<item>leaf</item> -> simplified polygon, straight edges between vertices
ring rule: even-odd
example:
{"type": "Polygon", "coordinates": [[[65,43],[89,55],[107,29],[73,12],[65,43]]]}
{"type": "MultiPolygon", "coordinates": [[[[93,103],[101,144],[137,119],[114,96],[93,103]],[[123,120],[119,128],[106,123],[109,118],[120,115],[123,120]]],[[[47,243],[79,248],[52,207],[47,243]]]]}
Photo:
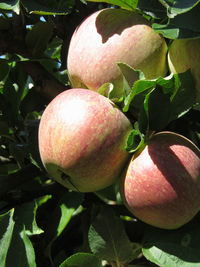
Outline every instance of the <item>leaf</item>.
{"type": "Polygon", "coordinates": [[[158,1],[152,0],[139,0],[138,3],[137,8],[143,12],[144,13],[153,18],[160,19],[166,18],[167,14],[166,8],[158,1]]]}
{"type": "Polygon", "coordinates": [[[160,3],[166,8],[167,8],[168,15],[169,17],[173,17],[179,14],[185,13],[187,12],[197,5],[200,1],[198,0],[193,0],[189,1],[185,0],[159,0],[160,3]]]}
{"type": "Polygon", "coordinates": [[[93,2],[102,2],[110,4],[119,6],[125,9],[132,10],[136,9],[138,0],[88,0],[86,1],[93,2]]]}
{"type": "Polygon", "coordinates": [[[34,249],[32,244],[25,230],[25,227],[20,233],[20,237],[21,237],[24,243],[28,264],[31,267],[36,267],[36,263],[35,261],[36,259],[34,249]]]}
{"type": "Polygon", "coordinates": [[[13,220],[14,209],[11,210],[1,215],[0,216],[0,253],[1,263],[1,267],[5,267],[6,265],[6,259],[9,247],[12,239],[13,231],[15,223],[13,220]]]}
{"type": "Polygon", "coordinates": [[[56,238],[61,235],[61,234],[66,227],[72,217],[74,213],[79,207],[81,204],[83,200],[84,194],[73,192],[65,192],[61,198],[60,199],[56,207],[52,212],[51,216],[51,220],[48,224],[48,227],[46,231],[47,238],[47,242],[49,242],[49,249],[56,238]]]}
{"type": "Polygon", "coordinates": [[[97,216],[94,220],[89,229],[88,238],[91,251],[97,256],[105,260],[110,261],[115,261],[119,265],[120,262],[128,262],[132,260],[133,252],[132,245],[127,236],[123,226],[122,222],[119,218],[115,216],[111,208],[103,208],[101,212],[97,216]]]}
{"type": "Polygon", "coordinates": [[[139,71],[135,70],[130,66],[128,64],[122,63],[121,62],[117,64],[120,70],[123,75],[124,78],[127,82],[130,87],[132,87],[134,82],[137,80],[139,80],[140,76],[139,71]]]}
{"type": "MultiPolygon", "coordinates": [[[[170,122],[179,118],[185,114],[195,105],[196,101],[196,94],[197,94],[194,83],[194,80],[191,74],[190,69],[184,73],[172,75],[172,74],[164,78],[160,77],[155,80],[140,80],[135,82],[128,96],[125,98],[123,112],[134,110],[138,113],[139,132],[146,134],[150,131],[159,131],[165,128],[170,122]]],[[[137,135],[135,131],[132,136],[137,135]]],[[[131,149],[131,146],[128,147],[131,149]]]]}
{"type": "Polygon", "coordinates": [[[8,0],[6,1],[1,1],[0,4],[0,9],[11,10],[12,10],[18,14],[19,14],[20,10],[20,1],[18,0],[8,0]]]}
{"type": "Polygon", "coordinates": [[[33,202],[30,202],[23,204],[16,208],[14,218],[16,223],[20,225],[23,232],[24,231],[25,231],[27,235],[31,236],[34,235],[38,235],[44,232],[43,231],[43,230],[37,226],[36,219],[36,215],[38,207],[37,202],[35,201],[31,201],[33,202]]]}
{"type": "Polygon", "coordinates": [[[150,261],[161,267],[198,267],[200,263],[200,256],[199,252],[200,248],[199,238],[200,234],[199,225],[199,221],[194,219],[194,220],[177,230],[170,231],[158,229],[152,227],[148,227],[144,234],[143,247],[142,251],[144,256],[150,261]]]}
{"type": "Polygon", "coordinates": [[[40,111],[44,110],[44,107],[46,102],[44,98],[33,88],[31,88],[23,99],[20,104],[20,109],[22,113],[22,114],[25,118],[27,114],[32,112],[35,111],[40,111]]]}
{"type": "Polygon", "coordinates": [[[47,47],[47,45],[52,35],[53,31],[53,24],[49,22],[44,22],[40,21],[35,24],[34,25],[32,29],[28,33],[26,36],[26,43],[28,47],[31,51],[33,56],[36,57],[40,57],[43,53],[47,47]]]}
{"type": "Polygon", "coordinates": [[[87,253],[77,253],[73,255],[65,260],[59,267],[90,267],[88,266],[102,267],[102,265],[101,260],[94,255],[87,253]]]}
{"type": "Polygon", "coordinates": [[[192,38],[200,36],[200,19],[199,15],[200,11],[200,7],[199,5],[197,6],[191,10],[189,12],[178,15],[171,19],[170,18],[166,24],[153,23],[152,26],[155,31],[156,32],[161,34],[165,37],[170,39],[185,38],[192,38]]]}
{"type": "MultiPolygon", "coordinates": [[[[64,5],[62,6],[61,7],[59,2],[57,5],[51,6],[47,3],[45,6],[45,4],[41,4],[41,2],[38,2],[34,0],[21,0],[22,4],[28,13],[29,12],[30,14],[47,15],[67,15],[69,12],[69,7],[71,7],[73,2],[74,1],[66,1],[64,5]]],[[[60,2],[62,2],[61,0],[60,2]]],[[[56,4],[56,1],[55,2],[56,4]]]]}
{"type": "Polygon", "coordinates": [[[128,137],[126,146],[126,150],[130,152],[131,153],[135,152],[135,151],[139,150],[143,147],[144,143],[144,135],[140,132],[138,122],[135,122],[134,126],[134,130],[132,130],[128,137]]]}
{"type": "MultiPolygon", "coordinates": [[[[37,205],[35,201],[27,203],[22,204],[15,209],[11,210],[8,214],[3,214],[3,220],[0,219],[0,232],[2,235],[6,226],[7,230],[3,236],[3,243],[0,243],[0,246],[4,244],[4,249],[0,249],[0,258],[5,257],[6,266],[32,267],[36,267],[35,254],[33,246],[28,236],[44,233],[37,225],[36,221],[36,217],[37,205]],[[10,213],[10,218],[9,225],[5,224],[4,217],[6,220],[6,216],[10,213]],[[7,254],[6,251],[6,243],[7,245],[7,254]]],[[[8,222],[8,216],[7,219],[8,222]]]]}

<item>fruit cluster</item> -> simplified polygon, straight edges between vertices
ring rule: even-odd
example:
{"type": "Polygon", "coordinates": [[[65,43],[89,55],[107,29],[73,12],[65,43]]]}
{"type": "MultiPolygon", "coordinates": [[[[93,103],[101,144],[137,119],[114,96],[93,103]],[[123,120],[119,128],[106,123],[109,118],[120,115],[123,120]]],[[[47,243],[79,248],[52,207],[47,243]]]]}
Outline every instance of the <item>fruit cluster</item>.
{"type": "MultiPolygon", "coordinates": [[[[140,15],[126,10],[108,8],[94,13],[82,22],[73,34],[69,48],[67,62],[68,73],[72,88],[60,94],[49,103],[42,116],[39,129],[39,148],[42,161],[47,171],[53,178],[64,186],[72,190],[82,192],[94,192],[102,189],[120,180],[121,196],[125,205],[136,217],[149,224],[160,228],[171,229],[178,228],[192,219],[200,209],[200,151],[191,141],[180,135],[172,132],[163,132],[157,133],[150,137],[141,149],[132,155],[125,149],[127,139],[133,128],[132,123],[116,104],[106,97],[99,94],[98,90],[104,83],[112,83],[114,88],[112,92],[114,97],[120,97],[123,92],[123,77],[117,65],[118,61],[130,65],[133,69],[142,71],[146,79],[154,79],[160,76],[164,77],[167,73],[169,64],[170,72],[182,72],[190,67],[196,83],[196,87],[200,88],[199,74],[200,66],[194,66],[195,61],[192,46],[197,45],[200,50],[200,39],[188,40],[175,40],[172,44],[168,54],[166,40],[154,31],[148,21],[140,15]]],[[[137,81],[138,75],[132,78],[132,82],[137,81]]]]}

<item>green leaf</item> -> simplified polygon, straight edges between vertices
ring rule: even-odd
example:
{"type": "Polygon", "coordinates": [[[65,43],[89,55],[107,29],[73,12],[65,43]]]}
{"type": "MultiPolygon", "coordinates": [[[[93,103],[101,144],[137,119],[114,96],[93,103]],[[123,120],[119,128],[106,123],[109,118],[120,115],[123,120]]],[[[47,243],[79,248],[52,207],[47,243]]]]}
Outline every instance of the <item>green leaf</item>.
{"type": "Polygon", "coordinates": [[[13,217],[13,221],[15,222],[15,226],[13,232],[12,238],[7,255],[6,262],[6,266],[32,267],[36,267],[35,256],[35,252],[32,244],[29,238],[29,236],[35,235],[43,233],[43,230],[38,227],[36,221],[37,203],[34,201],[28,203],[22,204],[15,209],[13,217]]]}
{"type": "Polygon", "coordinates": [[[52,23],[48,22],[44,22],[38,21],[28,33],[26,36],[26,42],[27,46],[31,51],[32,55],[35,57],[40,57],[43,53],[47,47],[47,45],[52,35],[54,26],[53,25],[52,23]]]}
{"type": "Polygon", "coordinates": [[[6,1],[0,1],[0,9],[7,10],[11,10],[17,13],[18,15],[20,11],[20,0],[8,0],[6,1]]]}
{"type": "Polygon", "coordinates": [[[53,210],[51,215],[51,219],[48,224],[48,227],[46,231],[46,239],[49,244],[47,250],[49,254],[51,249],[52,244],[56,239],[57,237],[61,235],[61,234],[68,224],[70,220],[75,212],[80,206],[83,200],[84,194],[73,192],[65,192],[61,198],[60,198],[58,203],[54,210],[53,210]]]}
{"type": "MultiPolygon", "coordinates": [[[[57,1],[59,3],[52,5],[48,4],[50,3],[42,4],[41,0],[40,3],[38,0],[38,2],[34,0],[21,0],[22,4],[26,10],[27,12],[40,15],[66,15],[69,13],[69,9],[72,5],[73,7],[73,1],[65,1],[67,2],[61,1],[57,1]],[[60,2],[65,2],[61,5],[63,6],[60,6],[60,2]]],[[[56,2],[56,1],[54,2],[55,4],[56,2]]]]}
{"type": "Polygon", "coordinates": [[[90,267],[88,266],[102,267],[102,265],[101,260],[94,255],[87,253],[76,253],[65,260],[59,267],[90,267]]]}
{"type": "Polygon", "coordinates": [[[125,99],[124,102],[123,112],[127,112],[129,109],[131,103],[133,102],[135,106],[139,108],[141,105],[141,101],[145,101],[144,100],[145,95],[155,87],[156,83],[156,81],[140,80],[139,80],[134,83],[130,93],[129,94],[125,99]]]}
{"type": "Polygon", "coordinates": [[[132,87],[134,82],[135,82],[135,81],[140,79],[140,72],[136,70],[135,70],[130,66],[128,64],[122,63],[121,62],[117,64],[120,70],[123,75],[124,78],[127,82],[130,87],[132,87]]]}
{"type": "Polygon", "coordinates": [[[31,89],[29,89],[28,93],[26,95],[23,99],[20,104],[20,109],[22,113],[22,114],[25,118],[27,114],[32,112],[34,111],[38,111],[38,112],[43,110],[46,102],[46,100],[33,88],[31,89]]]}
{"type": "Polygon", "coordinates": [[[37,225],[36,221],[36,217],[37,205],[35,201],[27,203],[18,206],[15,210],[13,209],[6,213],[0,215],[0,238],[1,236],[0,245],[0,250],[1,266],[11,266],[36,267],[35,254],[33,246],[28,236],[42,233],[43,232],[37,225]]]}
{"type": "Polygon", "coordinates": [[[115,261],[119,265],[120,262],[129,262],[133,256],[133,252],[132,245],[127,236],[122,223],[121,219],[115,216],[111,208],[103,208],[101,212],[97,216],[94,220],[89,229],[88,238],[90,247],[92,252],[97,256],[105,260],[110,261],[115,261]]]}
{"type": "Polygon", "coordinates": [[[187,12],[197,5],[200,1],[198,0],[193,0],[189,1],[185,0],[159,0],[160,3],[166,8],[167,8],[168,15],[169,17],[173,17],[179,14],[185,13],[187,12]]]}
{"type": "Polygon", "coordinates": [[[32,267],[36,267],[36,261],[35,261],[36,259],[34,249],[32,244],[25,230],[25,227],[20,233],[20,237],[21,237],[24,243],[26,255],[28,263],[29,266],[32,267]]]}
{"type": "Polygon", "coordinates": [[[119,6],[125,9],[132,10],[136,9],[138,1],[139,0],[88,0],[86,1],[95,2],[102,2],[110,4],[119,6]]]}
{"type": "Polygon", "coordinates": [[[98,89],[98,93],[104,96],[109,98],[110,93],[113,89],[114,87],[112,83],[105,83],[98,89]]]}
{"type": "Polygon", "coordinates": [[[126,150],[130,152],[131,153],[133,153],[138,150],[142,148],[144,144],[144,137],[142,133],[140,132],[138,123],[137,121],[134,125],[134,130],[132,130],[128,137],[126,146],[126,150]]]}
{"type": "Polygon", "coordinates": [[[186,225],[179,229],[171,231],[163,230],[151,227],[152,228],[148,227],[144,234],[143,247],[142,251],[144,256],[150,261],[161,267],[198,267],[200,263],[200,256],[199,252],[200,248],[199,238],[200,234],[199,223],[198,219],[192,221],[186,225]]]}
{"type": "Polygon", "coordinates": [[[149,16],[156,19],[162,19],[166,18],[167,15],[165,14],[167,13],[166,8],[159,2],[161,1],[149,0],[139,0],[138,3],[137,8],[144,13],[149,16]]]}
{"type": "MultiPolygon", "coordinates": [[[[172,74],[164,78],[160,77],[155,80],[140,80],[135,82],[128,96],[125,98],[123,111],[125,112],[134,110],[137,114],[139,126],[139,131],[144,134],[148,134],[149,131],[158,131],[163,129],[172,121],[182,116],[186,113],[195,105],[196,101],[196,94],[197,94],[194,83],[194,80],[191,74],[190,69],[184,73],[172,75],[172,74]]],[[[132,132],[134,138],[135,134],[137,137],[137,132],[132,132]]]]}
{"type": "Polygon", "coordinates": [[[15,218],[15,222],[21,226],[22,231],[25,231],[27,235],[31,236],[34,235],[38,235],[44,232],[43,231],[41,228],[39,228],[36,222],[36,215],[38,207],[38,205],[36,201],[31,201],[33,202],[30,202],[23,204],[16,208],[14,218],[15,218]]]}
{"type": "Polygon", "coordinates": [[[1,267],[5,267],[6,265],[6,259],[7,255],[12,239],[13,231],[15,223],[13,219],[14,209],[11,210],[1,215],[0,216],[0,253],[1,263],[1,267]]]}
{"type": "Polygon", "coordinates": [[[185,38],[192,38],[200,36],[200,19],[199,15],[200,11],[200,5],[199,5],[194,8],[188,12],[183,14],[178,15],[171,19],[170,18],[166,24],[153,23],[152,26],[154,30],[158,33],[162,34],[165,37],[170,39],[185,38]]]}

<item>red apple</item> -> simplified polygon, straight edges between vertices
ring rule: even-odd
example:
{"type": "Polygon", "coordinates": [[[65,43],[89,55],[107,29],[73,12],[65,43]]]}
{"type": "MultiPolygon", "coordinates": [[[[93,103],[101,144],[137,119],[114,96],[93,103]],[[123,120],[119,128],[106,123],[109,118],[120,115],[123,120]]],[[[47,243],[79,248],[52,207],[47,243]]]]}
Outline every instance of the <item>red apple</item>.
{"type": "Polygon", "coordinates": [[[190,68],[195,81],[197,90],[197,101],[199,101],[200,103],[200,38],[196,38],[192,39],[178,39],[174,40],[170,46],[169,52],[168,55],[168,60],[169,68],[172,73],[181,73],[186,71],[190,68]]]}
{"type": "Polygon", "coordinates": [[[104,188],[112,184],[120,175],[123,168],[129,158],[129,154],[125,149],[125,144],[129,133],[132,129],[131,123],[123,113],[107,98],[95,92],[85,89],[78,88],[65,91],[52,100],[46,108],[42,116],[39,127],[39,148],[42,161],[48,173],[58,182],[64,186],[75,191],[86,192],[96,191],[104,188]]]}
{"type": "MultiPolygon", "coordinates": [[[[94,13],[84,20],[77,28],[72,36],[68,52],[67,65],[68,72],[72,87],[77,87],[88,88],[95,91],[103,84],[107,82],[112,82],[116,87],[118,94],[122,92],[123,79],[117,64],[119,61],[130,65],[135,69],[143,71],[147,79],[153,79],[159,76],[165,76],[167,71],[166,62],[167,45],[164,39],[160,35],[155,33],[150,24],[145,18],[138,14],[127,10],[108,8],[94,13]]],[[[135,79],[138,79],[137,74],[135,79]]]]}
{"type": "Polygon", "coordinates": [[[197,214],[200,209],[200,151],[191,141],[180,135],[172,132],[162,132],[154,135],[142,151],[133,157],[122,180],[121,189],[122,198],[126,207],[139,219],[149,224],[160,228],[169,229],[175,229],[180,227],[188,222],[197,214]]]}

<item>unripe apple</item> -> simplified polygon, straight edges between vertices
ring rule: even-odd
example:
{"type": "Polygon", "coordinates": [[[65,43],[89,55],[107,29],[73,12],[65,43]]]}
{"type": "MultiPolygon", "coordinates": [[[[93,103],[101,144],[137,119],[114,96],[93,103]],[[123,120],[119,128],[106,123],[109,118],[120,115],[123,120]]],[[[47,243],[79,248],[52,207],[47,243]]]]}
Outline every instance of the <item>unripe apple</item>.
{"type": "MultiPolygon", "coordinates": [[[[126,10],[120,9],[107,8],[94,13],[85,19],[76,29],[72,37],[68,51],[67,66],[69,77],[72,87],[77,87],[88,88],[95,91],[103,84],[107,82],[112,82],[117,90],[116,94],[122,93],[123,80],[120,70],[117,65],[119,61],[130,65],[135,69],[142,71],[147,79],[153,79],[159,76],[165,76],[167,69],[167,62],[166,58],[167,50],[167,46],[165,40],[159,34],[155,33],[150,24],[144,17],[134,12],[126,10]]],[[[138,79],[137,74],[135,79],[138,79]]]]}
{"type": "Polygon", "coordinates": [[[195,81],[196,86],[197,90],[197,100],[200,101],[200,38],[194,38],[192,39],[179,39],[173,40],[172,44],[170,46],[168,56],[168,62],[169,68],[172,73],[182,73],[190,69],[195,81]]]}
{"type": "Polygon", "coordinates": [[[200,209],[200,150],[188,139],[178,134],[171,132],[162,132],[154,135],[142,151],[133,157],[122,179],[121,188],[121,195],[125,205],[137,218],[153,226],[166,229],[175,229],[180,227],[188,222],[197,214],[200,209]]]}
{"type": "Polygon", "coordinates": [[[95,92],[85,89],[77,89],[70,89],[65,91],[54,98],[46,108],[41,118],[39,129],[39,150],[42,161],[48,173],[58,182],[64,186],[75,191],[86,192],[93,192],[104,188],[112,184],[119,177],[124,166],[129,158],[129,154],[125,149],[126,140],[133,127],[127,117],[107,98],[95,92]]]}

